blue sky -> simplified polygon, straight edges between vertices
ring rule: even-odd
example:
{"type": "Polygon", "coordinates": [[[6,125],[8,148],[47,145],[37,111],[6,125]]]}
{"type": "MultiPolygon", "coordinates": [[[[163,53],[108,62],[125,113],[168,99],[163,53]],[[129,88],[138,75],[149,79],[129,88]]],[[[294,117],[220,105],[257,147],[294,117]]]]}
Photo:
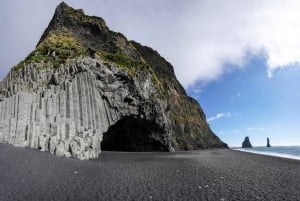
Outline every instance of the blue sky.
{"type": "Polygon", "coordinates": [[[300,66],[292,66],[282,69],[277,70],[272,78],[269,78],[266,73],[266,58],[262,55],[260,56],[252,57],[244,67],[224,74],[221,78],[204,85],[200,81],[188,89],[188,93],[194,97],[199,101],[207,116],[210,125],[214,131],[222,139],[231,146],[240,146],[245,136],[249,136],[251,141],[254,146],[266,146],[266,137],[269,137],[273,145],[300,145],[299,134],[300,136],[299,126],[300,118],[299,114],[300,102],[299,86],[300,70],[300,66]]]}
{"type": "MultiPolygon", "coordinates": [[[[249,136],[254,145],[265,145],[267,136],[273,145],[300,145],[299,117],[300,95],[298,88],[300,75],[300,2],[296,0],[223,0],[214,1],[208,0],[154,0],[150,1],[142,0],[64,0],[74,8],[82,8],[86,14],[101,16],[112,30],[124,33],[128,39],[137,41],[153,48],[173,64],[178,79],[187,90],[189,94],[198,100],[205,112],[211,126],[215,133],[231,146],[239,146],[245,136],[249,136]]],[[[2,0],[0,6],[0,79],[4,78],[12,67],[26,57],[35,46],[40,37],[53,15],[55,8],[62,0],[41,1],[37,0],[2,0]]]]}

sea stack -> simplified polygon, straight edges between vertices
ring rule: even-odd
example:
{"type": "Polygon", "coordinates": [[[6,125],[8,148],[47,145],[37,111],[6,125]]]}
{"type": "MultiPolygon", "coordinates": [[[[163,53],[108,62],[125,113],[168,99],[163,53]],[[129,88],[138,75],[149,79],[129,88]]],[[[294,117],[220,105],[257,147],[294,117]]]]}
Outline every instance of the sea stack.
{"type": "Polygon", "coordinates": [[[248,135],[247,138],[246,136],[242,144],[242,148],[252,148],[252,146],[250,142],[248,135]]]}
{"type": "Polygon", "coordinates": [[[271,147],[270,142],[268,137],[267,140],[267,147],[271,147]]]}
{"type": "Polygon", "coordinates": [[[110,30],[103,19],[99,17],[85,15],[82,9],[74,9],[63,2],[56,9],[53,18],[39,40],[35,49],[20,63],[13,67],[5,79],[0,82],[0,142],[9,143],[17,146],[34,148],[49,152],[56,155],[84,159],[97,158],[102,150],[141,151],[172,151],[179,149],[223,148],[228,147],[212,131],[207,123],[205,114],[196,100],[188,96],[185,90],[176,78],[172,65],[151,48],[129,40],[122,34],[110,30]]]}

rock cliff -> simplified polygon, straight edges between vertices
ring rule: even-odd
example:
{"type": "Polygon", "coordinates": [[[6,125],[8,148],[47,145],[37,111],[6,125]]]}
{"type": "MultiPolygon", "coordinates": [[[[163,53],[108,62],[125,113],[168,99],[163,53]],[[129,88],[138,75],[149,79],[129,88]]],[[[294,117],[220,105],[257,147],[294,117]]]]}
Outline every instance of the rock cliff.
{"type": "Polygon", "coordinates": [[[211,130],[206,121],[205,115],[198,103],[193,98],[188,97],[184,89],[177,80],[172,65],[163,58],[155,51],[134,41],[128,41],[124,35],[109,30],[103,19],[93,16],[86,16],[82,10],[75,10],[62,2],[57,8],[52,19],[33,52],[11,70],[7,76],[0,84],[0,142],[10,143],[16,146],[35,148],[57,155],[82,159],[88,159],[97,158],[101,150],[148,151],[172,151],[176,149],[220,148],[227,147],[211,130]]]}

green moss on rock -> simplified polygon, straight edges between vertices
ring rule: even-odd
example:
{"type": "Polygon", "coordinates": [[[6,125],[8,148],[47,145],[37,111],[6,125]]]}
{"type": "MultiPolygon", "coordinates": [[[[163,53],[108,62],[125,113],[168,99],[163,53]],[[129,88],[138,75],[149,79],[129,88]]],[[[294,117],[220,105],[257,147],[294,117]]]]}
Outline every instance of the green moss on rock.
{"type": "Polygon", "coordinates": [[[66,63],[68,60],[80,55],[86,55],[86,50],[75,37],[73,37],[72,33],[66,30],[62,30],[52,33],[50,33],[46,39],[36,47],[36,49],[32,52],[21,62],[12,69],[16,71],[21,69],[25,66],[31,63],[42,63],[47,64],[45,63],[51,62],[54,67],[58,67],[62,64],[66,63]]]}
{"type": "Polygon", "coordinates": [[[102,60],[106,61],[107,62],[111,62],[122,68],[124,70],[128,72],[131,76],[135,76],[139,71],[148,71],[151,75],[151,76],[156,88],[161,92],[163,91],[163,86],[161,82],[155,73],[149,65],[150,64],[148,64],[144,62],[134,61],[124,54],[120,53],[114,53],[116,54],[105,52],[98,52],[98,54],[102,60]]]}

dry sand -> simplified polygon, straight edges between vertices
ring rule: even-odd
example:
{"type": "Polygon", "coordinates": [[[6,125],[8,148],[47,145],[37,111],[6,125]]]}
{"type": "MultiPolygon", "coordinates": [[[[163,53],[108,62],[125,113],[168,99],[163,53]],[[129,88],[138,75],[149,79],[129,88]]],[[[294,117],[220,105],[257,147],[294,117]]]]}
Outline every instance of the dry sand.
{"type": "Polygon", "coordinates": [[[53,200],[63,201],[68,200],[78,200],[82,201],[93,200],[139,200],[211,200],[215,201],[222,200],[300,200],[300,161],[252,154],[228,150],[214,150],[187,152],[165,153],[135,153],[103,152],[98,160],[83,161],[59,157],[30,149],[18,148],[5,144],[0,144],[0,201],[7,201],[28,200],[32,201],[53,200]]]}

